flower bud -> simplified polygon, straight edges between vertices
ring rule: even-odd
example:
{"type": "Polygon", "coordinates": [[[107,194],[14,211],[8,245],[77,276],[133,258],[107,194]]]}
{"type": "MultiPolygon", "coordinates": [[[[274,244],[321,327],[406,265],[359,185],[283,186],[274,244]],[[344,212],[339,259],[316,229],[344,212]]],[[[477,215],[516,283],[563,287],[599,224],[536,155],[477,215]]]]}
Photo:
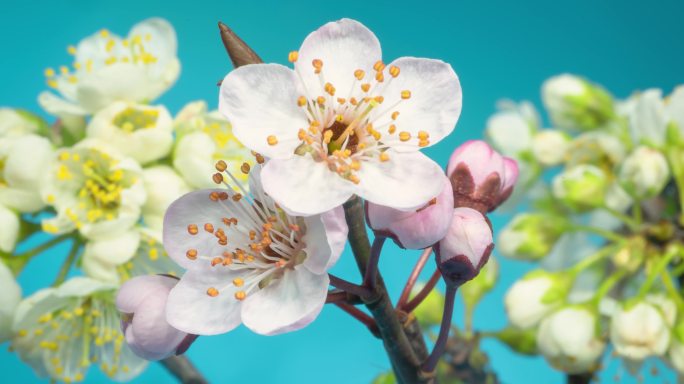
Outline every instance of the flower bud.
{"type": "Polygon", "coordinates": [[[546,129],[539,132],[534,136],[532,143],[532,149],[535,159],[541,164],[545,166],[552,166],[557,165],[564,161],[567,149],[570,142],[570,137],[564,132],[557,130],[546,129]]]}
{"type": "Polygon", "coordinates": [[[143,171],[143,181],[148,196],[146,201],[142,208],[143,219],[147,225],[153,228],[161,230],[165,212],[169,205],[175,200],[191,190],[184,180],[170,167],[163,165],[159,165],[146,168],[143,171]]]}
{"type": "Polygon", "coordinates": [[[0,138],[16,137],[32,133],[36,133],[47,126],[46,122],[41,118],[29,112],[18,109],[6,108],[0,108],[0,138]]]}
{"type": "Polygon", "coordinates": [[[583,164],[567,169],[562,173],[556,176],[553,181],[553,195],[574,210],[580,211],[600,207],[604,205],[606,191],[609,186],[607,175],[599,168],[593,165],[583,164]]]}
{"type": "Polygon", "coordinates": [[[602,126],[612,118],[614,114],[613,100],[610,94],[600,86],[593,84],[582,78],[568,74],[563,74],[549,79],[542,85],[542,100],[550,115],[551,120],[557,127],[564,128],[586,130],[594,129],[602,126]]]}
{"type": "Polygon", "coordinates": [[[136,277],[123,284],[117,296],[116,303],[118,309],[122,314],[122,329],[128,345],[135,354],[147,360],[160,360],[170,356],[184,353],[194,341],[197,336],[180,331],[170,326],[166,320],[166,304],[169,293],[179,280],[177,278],[164,275],[149,275],[136,277]]]}
{"type": "Polygon", "coordinates": [[[598,367],[598,362],[607,344],[597,335],[598,316],[587,308],[577,307],[566,307],[549,315],[541,321],[537,335],[537,345],[539,352],[543,355],[550,365],[559,370],[572,374],[594,371],[598,367]]]}
{"type": "Polygon", "coordinates": [[[510,288],[506,294],[504,299],[505,309],[511,324],[516,327],[522,329],[529,329],[535,327],[541,320],[544,317],[560,305],[569,291],[570,286],[569,282],[560,275],[540,270],[535,270],[525,275],[522,279],[515,282],[510,288]]]}
{"type": "Polygon", "coordinates": [[[670,342],[670,320],[674,320],[674,311],[668,308],[667,312],[662,310],[674,305],[668,305],[661,299],[659,304],[654,300],[643,300],[634,304],[621,306],[613,313],[610,326],[610,338],[617,354],[633,361],[641,361],[650,356],[662,356],[666,351],[670,342]]]}
{"type": "Polygon", "coordinates": [[[538,124],[537,115],[534,107],[528,104],[521,103],[520,108],[502,110],[489,118],[487,122],[486,133],[487,138],[498,151],[507,156],[519,158],[531,148],[534,133],[537,129],[538,124]]]}
{"type": "Polygon", "coordinates": [[[669,361],[671,365],[675,368],[680,375],[684,373],[684,323],[680,320],[679,324],[673,329],[673,333],[671,342],[668,353],[669,361]]]}
{"type": "Polygon", "coordinates": [[[456,207],[468,207],[473,208],[483,213],[490,212],[506,200],[511,194],[518,177],[518,165],[512,158],[503,157],[495,151],[484,141],[468,141],[457,148],[453,153],[449,161],[447,169],[447,175],[451,182],[454,194],[454,203],[456,207]]]}
{"type": "Polygon", "coordinates": [[[668,164],[664,155],[657,150],[643,146],[639,146],[623,162],[618,175],[620,182],[627,192],[636,198],[650,198],[659,194],[665,186],[670,176],[668,164]]]}
{"type": "Polygon", "coordinates": [[[453,210],[453,218],[447,234],[435,247],[435,252],[438,266],[446,283],[458,286],[474,278],[488,259],[494,246],[491,227],[488,219],[479,212],[473,209],[465,207],[460,207],[453,210]]]}
{"type": "Polygon", "coordinates": [[[464,284],[460,289],[461,293],[463,296],[466,306],[473,307],[481,300],[483,296],[493,289],[499,277],[499,264],[495,257],[490,257],[488,261],[481,270],[477,277],[476,277],[467,284],[464,284]]]}
{"type": "Polygon", "coordinates": [[[527,329],[525,330],[514,327],[508,327],[496,333],[496,338],[507,345],[517,353],[525,355],[534,355],[538,354],[536,342],[536,329],[527,329]]]}
{"type": "Polygon", "coordinates": [[[14,249],[19,236],[20,226],[20,220],[18,214],[10,209],[7,208],[0,204],[0,228],[3,228],[0,231],[0,252],[11,253],[14,249]]]}
{"type": "Polygon", "coordinates": [[[21,288],[17,283],[13,274],[7,266],[0,259],[0,344],[8,340],[12,335],[12,325],[15,311],[21,300],[21,288]]]}
{"type": "Polygon", "coordinates": [[[538,260],[548,255],[567,227],[567,221],[561,217],[548,214],[536,213],[524,213],[516,216],[499,234],[498,242],[500,247],[500,252],[505,256],[513,259],[524,260],[538,260]]]}
{"type": "Polygon", "coordinates": [[[446,181],[442,192],[423,207],[413,211],[403,211],[388,207],[366,202],[366,215],[369,226],[375,231],[376,235],[385,236],[393,239],[396,244],[402,248],[409,249],[421,249],[431,246],[440,240],[446,235],[453,216],[454,197],[451,184],[446,181]]]}

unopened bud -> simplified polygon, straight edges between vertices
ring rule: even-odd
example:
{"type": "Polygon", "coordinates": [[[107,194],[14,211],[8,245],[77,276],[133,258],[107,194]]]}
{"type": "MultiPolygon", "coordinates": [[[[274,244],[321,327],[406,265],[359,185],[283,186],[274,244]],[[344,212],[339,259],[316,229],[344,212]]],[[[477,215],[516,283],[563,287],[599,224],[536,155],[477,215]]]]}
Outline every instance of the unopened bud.
{"type": "Polygon", "coordinates": [[[453,218],[449,230],[446,235],[435,247],[435,251],[438,267],[447,284],[459,286],[475,277],[487,261],[494,247],[490,223],[484,215],[473,209],[465,207],[460,207],[453,210],[453,218]]]}
{"type": "Polygon", "coordinates": [[[605,202],[605,195],[609,185],[608,177],[603,170],[593,165],[584,164],[567,169],[562,173],[556,176],[553,181],[553,195],[574,210],[580,211],[597,208],[603,206],[605,202]]]}
{"type": "Polygon", "coordinates": [[[545,166],[553,166],[562,163],[565,159],[566,152],[571,138],[564,132],[557,130],[548,129],[539,131],[533,138],[532,149],[535,159],[541,164],[545,166]]]}
{"type": "Polygon", "coordinates": [[[598,128],[607,123],[614,115],[614,110],[612,97],[605,89],[582,78],[568,74],[563,74],[549,79],[542,85],[542,100],[550,115],[552,121],[557,127],[570,129],[587,130],[598,128]]]}
{"type": "Polygon", "coordinates": [[[522,279],[515,282],[508,291],[505,296],[504,301],[505,307],[510,323],[514,326],[521,329],[528,329],[533,328],[548,314],[562,304],[570,289],[571,283],[561,275],[540,270],[535,270],[525,275],[522,279]]]}
{"type": "Polygon", "coordinates": [[[670,174],[668,164],[664,155],[658,151],[648,147],[642,146],[635,149],[623,162],[618,175],[620,182],[624,188],[629,194],[638,199],[654,197],[662,191],[669,179],[670,174]]]}
{"type": "Polygon", "coordinates": [[[524,260],[538,260],[548,255],[554,246],[568,226],[568,222],[562,217],[549,214],[537,213],[524,213],[516,216],[504,229],[500,231],[498,241],[500,252],[505,256],[513,259],[524,260]]]}

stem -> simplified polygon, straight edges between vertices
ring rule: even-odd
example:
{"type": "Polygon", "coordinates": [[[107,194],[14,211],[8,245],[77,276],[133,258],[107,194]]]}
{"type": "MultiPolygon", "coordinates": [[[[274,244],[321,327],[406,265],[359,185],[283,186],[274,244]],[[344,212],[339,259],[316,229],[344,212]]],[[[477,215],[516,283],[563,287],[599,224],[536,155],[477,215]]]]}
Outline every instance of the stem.
{"type": "Polygon", "coordinates": [[[458,286],[452,285],[451,284],[447,286],[444,309],[439,335],[431,353],[427,360],[423,364],[421,369],[425,372],[433,372],[440,358],[444,352],[448,338],[449,332],[451,328],[451,323],[454,307],[454,302],[456,293],[458,286]]]}
{"type": "MultiPolygon", "coordinates": [[[[418,338],[419,334],[409,339],[393,307],[380,273],[378,275],[375,289],[370,297],[364,299],[364,303],[375,320],[386,351],[399,383],[432,383],[433,379],[422,374],[420,368],[421,362],[426,356],[412,346],[417,343],[425,343],[418,338]]],[[[366,271],[370,257],[370,246],[367,235],[365,223],[365,217],[362,200],[355,195],[344,204],[345,216],[349,229],[348,238],[359,269],[364,276],[366,271]]]]}
{"type": "Polygon", "coordinates": [[[436,270],[426,284],[417,295],[404,306],[403,310],[408,313],[412,312],[425,299],[434,288],[441,278],[441,274],[439,270],[436,270]]]}
{"type": "Polygon", "coordinates": [[[666,268],[675,256],[679,255],[678,248],[674,247],[669,249],[666,253],[659,261],[650,272],[645,283],[641,287],[636,297],[643,299],[648,292],[658,276],[659,276],[660,272],[666,268]]]}
{"type": "Polygon", "coordinates": [[[335,305],[365,325],[374,336],[379,337],[377,326],[374,319],[365,313],[354,306],[350,304],[343,302],[336,302],[335,305]]]}
{"type": "Polygon", "coordinates": [[[160,361],[161,364],[174,376],[178,379],[178,381],[184,384],[207,384],[207,380],[203,376],[192,363],[188,358],[182,355],[172,356],[160,361]]]}
{"type": "Polygon", "coordinates": [[[622,221],[623,223],[629,227],[629,229],[635,232],[638,230],[639,225],[635,220],[628,216],[616,210],[607,207],[603,207],[603,210],[604,209],[615,217],[622,221]]]}
{"type": "Polygon", "coordinates": [[[643,221],[643,216],[641,204],[640,202],[636,202],[632,207],[633,213],[633,218],[637,225],[641,225],[643,221]]]}
{"type": "Polygon", "coordinates": [[[17,276],[31,259],[46,250],[71,237],[71,234],[64,234],[53,238],[48,241],[25,252],[13,256],[3,257],[3,260],[8,266],[15,276],[17,276]]]}
{"type": "Polygon", "coordinates": [[[590,256],[586,257],[570,268],[568,272],[572,275],[576,275],[580,272],[613,253],[615,247],[611,246],[607,246],[602,248],[590,256]]]}
{"type": "Polygon", "coordinates": [[[620,281],[626,274],[626,270],[622,270],[613,274],[600,285],[596,292],[596,296],[592,299],[597,307],[600,303],[601,299],[612,289],[614,285],[620,281]]]}
{"type": "Polygon", "coordinates": [[[380,256],[386,237],[382,236],[376,236],[372,244],[370,257],[368,262],[368,266],[364,275],[363,284],[364,287],[371,291],[375,290],[376,283],[378,270],[378,265],[380,256]]]}
{"type": "Polygon", "coordinates": [[[359,285],[355,284],[331,274],[329,274],[330,284],[336,288],[340,289],[349,293],[357,295],[363,298],[368,296],[373,292],[364,286],[359,285]]]}
{"type": "Polygon", "coordinates": [[[676,303],[678,310],[680,311],[684,310],[684,300],[681,294],[675,286],[673,280],[668,271],[661,271],[661,276],[666,289],[670,294],[672,298],[676,303]]]}
{"type": "Polygon", "coordinates": [[[67,257],[62,265],[56,278],[52,286],[57,286],[64,282],[69,271],[75,259],[79,252],[82,242],[78,239],[74,239],[71,248],[67,257]]]}
{"type": "Polygon", "coordinates": [[[327,295],[326,300],[326,304],[328,303],[345,302],[352,305],[357,305],[362,303],[360,296],[341,290],[330,290],[327,295]]]}
{"type": "Polygon", "coordinates": [[[590,226],[582,225],[573,225],[570,229],[577,231],[581,231],[596,234],[605,238],[606,239],[616,243],[621,243],[625,241],[623,237],[612,232],[599,228],[590,226]]]}
{"type": "Polygon", "coordinates": [[[409,278],[406,284],[396,305],[397,309],[399,309],[403,307],[409,299],[411,291],[413,288],[419,276],[427,262],[429,257],[432,252],[432,247],[427,247],[423,252],[415,265],[409,278]]]}

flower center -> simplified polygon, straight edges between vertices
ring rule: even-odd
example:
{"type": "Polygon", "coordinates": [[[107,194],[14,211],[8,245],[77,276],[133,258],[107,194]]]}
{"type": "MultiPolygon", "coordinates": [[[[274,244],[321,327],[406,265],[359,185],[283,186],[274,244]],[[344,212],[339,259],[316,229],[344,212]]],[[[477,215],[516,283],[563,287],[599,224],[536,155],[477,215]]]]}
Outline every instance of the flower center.
{"type": "MultiPolygon", "coordinates": [[[[190,223],[186,226],[188,234],[192,236],[206,236],[209,242],[215,242],[219,245],[206,248],[217,249],[216,254],[201,254],[199,250],[192,248],[187,250],[186,257],[190,260],[207,263],[216,268],[226,268],[240,272],[240,277],[235,278],[223,286],[212,286],[207,288],[207,295],[215,297],[227,290],[234,291],[233,296],[238,300],[243,300],[251,293],[267,286],[275,279],[280,278],[286,269],[291,269],[305,260],[307,256],[304,250],[305,245],[302,239],[307,230],[302,218],[289,216],[268,196],[259,188],[248,192],[228,169],[228,164],[221,160],[216,163],[217,172],[213,176],[214,183],[226,185],[226,190],[221,192],[214,191],[208,194],[208,199],[217,205],[217,209],[224,211],[227,215],[216,222],[190,223]]],[[[244,162],[241,169],[244,174],[249,174],[250,166],[244,162]]],[[[263,158],[256,154],[257,162],[263,163],[263,158]]]]}
{"type": "Polygon", "coordinates": [[[123,130],[130,133],[139,129],[154,128],[156,125],[159,114],[158,110],[152,109],[139,109],[132,107],[128,107],[116,115],[112,120],[112,124],[119,127],[123,130]]]}
{"type": "MultiPolygon", "coordinates": [[[[108,30],[104,29],[99,32],[101,38],[105,40],[104,49],[107,55],[101,55],[92,56],[84,60],[73,62],[73,72],[68,66],[59,66],[59,73],[52,68],[47,68],[44,72],[46,79],[47,85],[52,88],[57,88],[65,82],[68,84],[76,84],[81,76],[91,73],[93,70],[119,63],[129,63],[139,65],[152,65],[159,61],[157,57],[149,51],[150,42],[152,41],[152,35],[148,33],[144,35],[135,35],[130,38],[121,40],[112,38],[108,30]]],[[[74,45],[67,46],[67,52],[74,57],[77,53],[77,49],[74,45]]]]}
{"type": "MultiPolygon", "coordinates": [[[[301,142],[294,154],[301,155],[310,154],[316,162],[326,161],[330,170],[345,179],[356,184],[360,182],[358,172],[365,161],[376,161],[385,162],[391,160],[387,149],[410,145],[408,141],[412,139],[410,132],[397,130],[396,121],[399,116],[398,105],[412,98],[410,90],[402,90],[391,105],[385,105],[385,98],[390,95],[387,90],[390,83],[401,74],[397,66],[387,66],[380,60],[372,67],[376,75],[367,77],[364,70],[358,69],[349,74],[352,86],[348,95],[338,95],[336,86],[326,80],[323,60],[313,59],[312,70],[319,79],[320,88],[308,90],[298,66],[294,66],[306,93],[297,99],[297,104],[304,112],[310,126],[299,129],[298,138],[301,142]],[[376,126],[377,121],[386,115],[390,116],[389,122],[376,126]]],[[[429,144],[428,132],[420,131],[417,138],[419,147],[423,147],[429,144]]],[[[267,137],[268,145],[278,145],[278,139],[274,134],[267,137]]],[[[298,58],[298,53],[294,51],[289,54],[289,61],[295,63],[298,58]]]]}

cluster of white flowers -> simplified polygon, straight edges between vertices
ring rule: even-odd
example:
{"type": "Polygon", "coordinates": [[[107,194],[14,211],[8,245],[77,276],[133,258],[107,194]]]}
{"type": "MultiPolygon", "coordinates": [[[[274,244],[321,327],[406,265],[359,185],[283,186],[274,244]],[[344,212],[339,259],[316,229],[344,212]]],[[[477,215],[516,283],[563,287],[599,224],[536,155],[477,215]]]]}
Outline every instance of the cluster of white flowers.
{"type": "Polygon", "coordinates": [[[541,129],[541,119],[530,103],[502,103],[502,109],[488,121],[487,133],[496,148],[520,161],[523,184],[518,190],[533,209],[516,215],[499,236],[499,250],[512,259],[541,262],[541,267],[513,284],[505,298],[506,311],[513,328],[536,335],[537,349],[553,367],[571,374],[593,372],[599,368],[604,351],[611,344],[615,354],[623,359],[631,373],[636,373],[646,358],[655,357],[668,361],[680,374],[684,374],[680,328],[684,327],[684,302],[674,266],[684,258],[684,240],[681,235],[684,174],[684,86],[679,86],[665,99],[657,88],[636,93],[625,100],[617,100],[601,87],[577,76],[566,74],[551,78],[542,86],[542,98],[553,128],[541,129]]]}
{"type": "Polygon", "coordinates": [[[175,31],[167,21],[155,17],[136,24],[124,38],[104,29],[67,48],[73,60],[72,65],[45,69],[46,85],[53,90],[40,93],[39,103],[55,121],[49,123],[36,115],[13,108],[0,108],[0,286],[0,342],[10,340],[12,348],[40,375],[67,382],[83,380],[89,366],[94,364],[113,379],[124,380],[140,374],[147,361],[130,352],[119,326],[119,312],[114,303],[118,286],[134,276],[155,273],[177,275],[180,271],[168,256],[162,244],[162,227],[167,206],[183,194],[211,184],[211,170],[216,159],[223,159],[239,166],[253,158],[250,153],[237,141],[227,120],[216,111],[209,111],[204,101],[191,102],[174,117],[166,107],[153,102],[174,84],[180,72],[175,31]],[[21,300],[21,290],[13,278],[31,258],[60,240],[72,242],[72,252],[64,265],[67,271],[77,257],[84,277],[66,279],[61,274],[53,287],[43,289],[21,300]],[[44,245],[26,252],[17,252],[17,245],[41,231],[55,236],[44,245]]]}

